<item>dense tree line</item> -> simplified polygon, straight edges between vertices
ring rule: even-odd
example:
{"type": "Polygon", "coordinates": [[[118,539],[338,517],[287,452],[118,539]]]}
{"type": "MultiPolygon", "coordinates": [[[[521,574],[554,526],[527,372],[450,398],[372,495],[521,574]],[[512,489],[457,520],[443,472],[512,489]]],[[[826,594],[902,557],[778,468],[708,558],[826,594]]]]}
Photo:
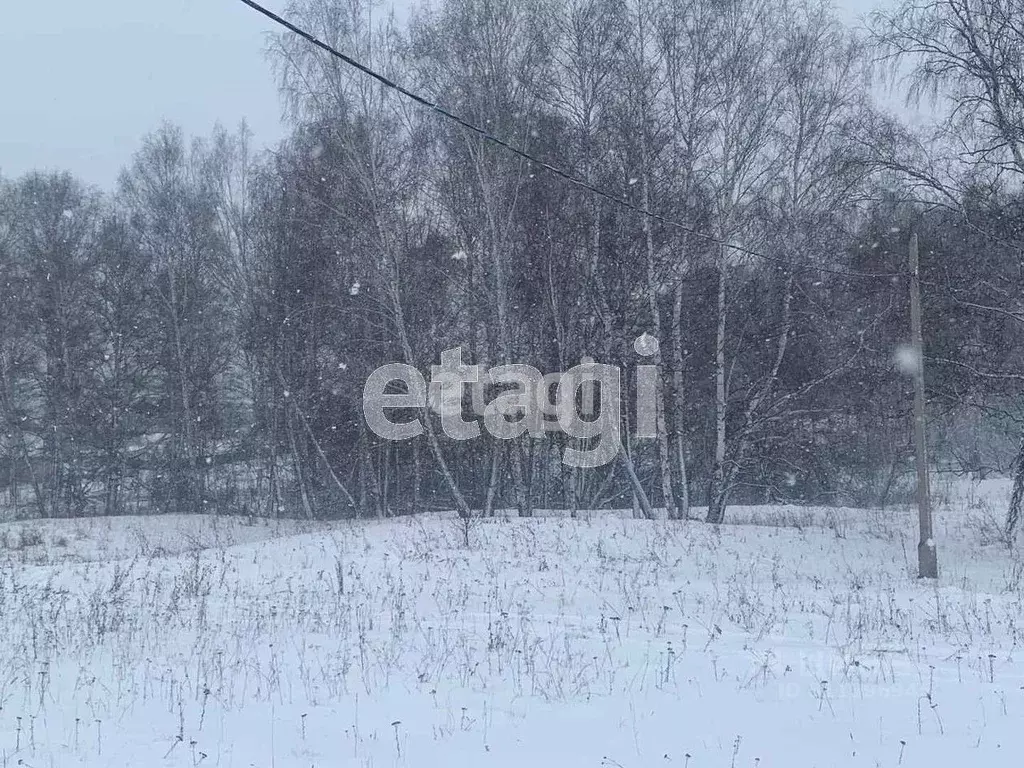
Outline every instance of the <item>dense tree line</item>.
{"type": "MultiPolygon", "coordinates": [[[[784,0],[446,0],[403,23],[375,17],[365,0],[298,0],[288,15],[322,39],[585,183],[576,185],[399,96],[291,35],[271,43],[292,132],[273,152],[254,152],[245,128],[193,140],[167,125],[146,138],[113,192],[101,195],[67,174],[35,174],[0,182],[0,484],[15,515],[59,516],[155,511],[365,516],[454,507],[464,514],[631,505],[641,514],[688,518],[692,502],[718,523],[730,501],[803,500],[879,505],[896,498],[913,458],[909,450],[909,383],[894,353],[909,338],[906,253],[911,230],[921,237],[934,459],[966,470],[1009,469],[1019,424],[1023,306],[1020,298],[1024,99],[1013,53],[1024,37],[999,23],[1017,0],[939,0],[882,14],[871,38],[860,39],[819,3],[784,0]],[[565,466],[561,451],[584,440],[560,434],[451,441],[432,414],[414,440],[388,443],[368,430],[362,412],[363,382],[380,365],[401,361],[425,372],[454,346],[483,367],[522,362],[545,372],[565,371],[587,357],[623,368],[622,449],[614,462],[594,470],[565,466]],[[939,94],[938,111],[948,116],[933,135],[912,131],[874,105],[871,75],[880,61],[911,65],[915,87],[939,94]],[[635,440],[636,337],[657,338],[656,438],[635,440]],[[946,31],[959,18],[978,46],[946,31]]],[[[1017,513],[1024,484],[1017,460],[1017,513]]]]}

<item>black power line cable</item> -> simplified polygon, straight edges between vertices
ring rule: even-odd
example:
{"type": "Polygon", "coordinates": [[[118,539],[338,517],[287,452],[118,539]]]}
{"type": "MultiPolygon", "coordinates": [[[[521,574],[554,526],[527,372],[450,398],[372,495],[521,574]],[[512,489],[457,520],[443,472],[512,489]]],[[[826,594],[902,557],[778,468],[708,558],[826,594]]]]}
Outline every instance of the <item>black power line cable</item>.
{"type": "Polygon", "coordinates": [[[879,273],[836,270],[816,265],[795,265],[782,258],[776,257],[733,243],[729,243],[682,223],[666,217],[592,185],[569,172],[548,163],[496,136],[436,103],[413,92],[319,39],[310,33],[253,0],[239,0],[244,4],[310,43],[413,101],[435,112],[533,164],[546,170],[572,184],[626,208],[710,243],[736,251],[775,264],[778,268],[796,272],[815,272],[848,278],[890,280],[904,276],[900,273],[879,273]]]}

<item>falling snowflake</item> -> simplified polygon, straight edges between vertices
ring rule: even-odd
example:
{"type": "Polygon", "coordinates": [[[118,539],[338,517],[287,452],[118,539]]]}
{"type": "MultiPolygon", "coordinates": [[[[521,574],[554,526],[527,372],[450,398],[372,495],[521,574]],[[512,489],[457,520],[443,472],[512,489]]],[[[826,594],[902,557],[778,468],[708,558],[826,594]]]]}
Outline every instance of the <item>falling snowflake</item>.
{"type": "Polygon", "coordinates": [[[351,286],[348,293],[352,296],[356,296],[360,293],[361,287],[359,281],[355,281],[351,286]]]}
{"type": "Polygon", "coordinates": [[[459,261],[466,261],[469,255],[463,250],[459,250],[451,255],[452,260],[459,261]]]}
{"type": "Polygon", "coordinates": [[[901,373],[910,376],[915,375],[919,372],[921,362],[919,352],[913,345],[904,344],[897,347],[895,354],[895,360],[897,367],[901,373]]]}

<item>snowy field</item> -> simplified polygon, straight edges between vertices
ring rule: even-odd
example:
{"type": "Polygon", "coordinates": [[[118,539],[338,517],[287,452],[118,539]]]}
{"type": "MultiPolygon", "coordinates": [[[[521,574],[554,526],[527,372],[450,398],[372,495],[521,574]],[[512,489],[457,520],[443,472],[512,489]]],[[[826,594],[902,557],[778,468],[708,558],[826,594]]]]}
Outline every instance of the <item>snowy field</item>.
{"type": "Polygon", "coordinates": [[[1006,485],[997,481],[955,489],[939,513],[940,586],[914,580],[916,512],[909,509],[878,511],[776,507],[731,508],[729,525],[636,521],[602,512],[577,521],[554,517],[474,522],[468,550],[456,521],[436,517],[350,524],[255,523],[213,518],[127,518],[0,524],[0,766],[273,767],[406,766],[788,768],[1020,766],[1024,757],[1024,563],[988,534],[1004,507],[1006,485]]]}

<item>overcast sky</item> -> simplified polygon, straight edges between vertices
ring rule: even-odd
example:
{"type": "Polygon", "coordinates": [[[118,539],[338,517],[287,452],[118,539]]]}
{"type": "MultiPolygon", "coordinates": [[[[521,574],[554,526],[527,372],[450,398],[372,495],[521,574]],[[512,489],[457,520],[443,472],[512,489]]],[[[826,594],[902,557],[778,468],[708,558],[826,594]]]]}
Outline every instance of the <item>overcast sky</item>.
{"type": "MultiPolygon", "coordinates": [[[[109,189],[143,137],[166,119],[179,124],[190,134],[207,134],[217,120],[231,128],[246,118],[260,147],[274,143],[282,134],[274,74],[264,55],[265,35],[272,23],[236,0],[25,0],[4,3],[4,17],[0,24],[0,174],[10,178],[33,168],[68,169],[90,183],[109,189]]],[[[871,7],[875,0],[839,0],[845,17],[853,18],[871,7]]],[[[288,0],[265,0],[266,7],[282,12],[288,0]]],[[[386,0],[386,6],[406,7],[410,0],[386,0]]]]}

